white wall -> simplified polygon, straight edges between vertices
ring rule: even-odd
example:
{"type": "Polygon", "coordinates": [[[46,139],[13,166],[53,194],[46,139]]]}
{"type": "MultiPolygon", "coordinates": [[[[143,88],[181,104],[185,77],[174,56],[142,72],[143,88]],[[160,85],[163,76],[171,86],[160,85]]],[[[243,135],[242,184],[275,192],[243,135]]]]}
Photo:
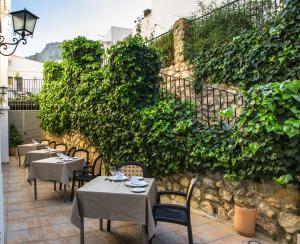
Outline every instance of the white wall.
{"type": "Polygon", "coordinates": [[[115,26],[111,26],[109,30],[107,32],[102,41],[104,45],[105,49],[106,48],[125,38],[132,33],[132,29],[120,27],[115,26]]]}
{"type": "MultiPolygon", "coordinates": [[[[5,96],[5,102],[1,105],[0,106],[0,110],[3,114],[0,117],[1,145],[0,144],[1,150],[1,162],[9,162],[8,147],[8,115],[7,110],[9,109],[7,105],[7,96],[5,96]]],[[[1,16],[2,33],[1,33],[5,38],[6,41],[9,41],[11,30],[11,21],[10,16],[6,15],[10,10],[10,0],[6,0],[6,2],[3,1],[5,0],[0,0],[0,12],[3,13],[2,18],[1,16]]],[[[0,53],[0,86],[8,86],[8,72],[7,74],[8,66],[8,57],[4,56],[0,53]]]]}
{"type": "MultiPolygon", "coordinates": [[[[142,36],[146,37],[150,37],[151,33],[155,37],[170,30],[174,24],[178,19],[191,16],[199,11],[200,7],[198,6],[199,0],[151,0],[151,14],[144,18],[142,22],[142,36]]],[[[202,0],[205,4],[209,4],[212,0],[202,0]]],[[[221,2],[221,0],[217,0],[216,3],[221,2]]]]}
{"type": "MultiPolygon", "coordinates": [[[[5,239],[4,224],[4,217],[3,196],[3,183],[2,166],[2,162],[9,162],[8,149],[8,107],[6,102],[0,106],[0,112],[4,113],[0,116],[0,243],[3,244],[5,239]]],[[[2,34],[8,42],[10,35],[10,20],[6,14],[10,11],[11,1],[9,0],[0,0],[0,14],[2,30],[2,34]]],[[[8,62],[8,58],[0,54],[0,86],[7,86],[8,80],[7,72],[8,62]]],[[[4,98],[7,99],[7,96],[4,98]]]]}
{"type": "Polygon", "coordinates": [[[18,77],[22,77],[24,79],[42,79],[43,77],[43,63],[41,62],[35,61],[21,57],[13,55],[9,57],[8,68],[8,76],[11,77],[15,77],[18,73],[18,77]]]}

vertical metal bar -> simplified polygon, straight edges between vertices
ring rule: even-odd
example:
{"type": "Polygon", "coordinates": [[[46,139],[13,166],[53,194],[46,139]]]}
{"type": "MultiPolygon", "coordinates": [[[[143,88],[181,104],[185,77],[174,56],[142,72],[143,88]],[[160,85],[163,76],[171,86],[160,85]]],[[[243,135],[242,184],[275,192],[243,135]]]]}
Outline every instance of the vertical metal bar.
{"type": "Polygon", "coordinates": [[[195,82],[193,82],[194,84],[194,98],[195,106],[195,110],[196,120],[198,117],[198,106],[196,96],[196,86],[195,82]]]}
{"type": "Polygon", "coordinates": [[[200,95],[200,106],[201,120],[204,121],[204,120],[203,117],[204,119],[203,110],[203,90],[204,86],[202,82],[201,86],[200,95]]]}
{"type": "Polygon", "coordinates": [[[185,106],[186,104],[186,80],[184,77],[184,86],[183,84],[184,88],[184,96],[185,106]]]}
{"type": "Polygon", "coordinates": [[[215,90],[216,89],[212,88],[213,96],[213,108],[214,120],[216,120],[216,113],[215,104],[216,106],[215,101],[215,90]]]}
{"type": "Polygon", "coordinates": [[[207,122],[209,126],[210,124],[210,118],[209,103],[209,95],[208,88],[207,86],[206,94],[207,98],[206,96],[207,108],[207,122]]]}
{"type": "MultiPolygon", "coordinates": [[[[219,90],[219,113],[222,109],[222,92],[223,91],[219,90]]],[[[222,128],[223,120],[223,119],[221,115],[220,118],[220,124],[222,128]]]]}
{"type": "MultiPolygon", "coordinates": [[[[226,99],[227,109],[229,106],[228,93],[227,91],[226,93],[226,99]]],[[[228,116],[227,121],[229,125],[229,121],[230,121],[228,116]]]]}
{"type": "MultiPolygon", "coordinates": [[[[236,105],[237,107],[236,100],[236,94],[234,94],[234,105],[236,105]]],[[[235,107],[234,114],[235,117],[234,118],[238,117],[237,116],[237,112],[235,107]]]]}
{"type": "MultiPolygon", "coordinates": [[[[191,89],[192,83],[191,85],[192,82],[190,78],[189,83],[189,98],[190,108],[192,108],[192,87],[191,89]]],[[[195,109],[197,110],[197,105],[195,109]]]]}
{"type": "Polygon", "coordinates": [[[179,87],[179,96],[181,102],[181,77],[179,77],[179,85],[178,83],[179,87]]]}
{"type": "Polygon", "coordinates": [[[175,89],[174,93],[175,95],[175,100],[177,95],[176,92],[177,94],[177,82],[176,77],[173,82],[174,83],[176,84],[173,84],[173,85],[175,89]]]}

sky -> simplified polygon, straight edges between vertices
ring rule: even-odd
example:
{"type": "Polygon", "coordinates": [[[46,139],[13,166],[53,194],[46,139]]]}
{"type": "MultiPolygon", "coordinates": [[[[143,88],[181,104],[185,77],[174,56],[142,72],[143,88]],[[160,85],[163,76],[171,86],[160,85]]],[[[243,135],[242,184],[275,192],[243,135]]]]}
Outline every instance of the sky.
{"type": "Polygon", "coordinates": [[[85,36],[95,40],[100,39],[104,36],[111,26],[117,26],[129,28],[133,28],[135,19],[142,15],[144,9],[150,8],[150,0],[11,0],[12,4],[12,11],[20,10],[25,8],[40,18],[37,22],[33,37],[28,39],[28,43],[24,46],[20,45],[17,49],[15,55],[24,56],[28,56],[36,53],[42,51],[46,44],[52,42],[61,41],[79,36],[85,36]]]}

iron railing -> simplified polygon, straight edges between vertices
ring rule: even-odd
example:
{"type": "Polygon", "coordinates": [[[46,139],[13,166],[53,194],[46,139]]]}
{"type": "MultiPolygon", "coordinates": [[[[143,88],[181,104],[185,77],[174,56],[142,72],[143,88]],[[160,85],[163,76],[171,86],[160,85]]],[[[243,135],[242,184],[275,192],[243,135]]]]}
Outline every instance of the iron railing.
{"type": "Polygon", "coordinates": [[[232,125],[241,112],[244,104],[244,97],[234,90],[228,91],[230,90],[220,89],[221,86],[204,84],[198,87],[195,81],[191,79],[172,76],[165,74],[161,73],[160,75],[162,79],[161,86],[161,98],[169,98],[171,96],[178,101],[182,102],[194,111],[194,117],[200,121],[209,125],[218,124],[222,124],[232,125]],[[221,116],[221,112],[228,108],[232,108],[233,112],[232,116],[226,117],[221,116]]]}
{"type": "Polygon", "coordinates": [[[10,110],[37,110],[39,109],[39,105],[35,102],[33,98],[40,93],[42,87],[43,81],[42,79],[14,79],[12,80],[11,80],[9,85],[7,94],[8,100],[8,104],[10,108],[10,110]]]}
{"type": "MultiPolygon", "coordinates": [[[[199,21],[203,21],[211,17],[218,18],[218,14],[225,13],[229,14],[232,13],[240,13],[234,17],[241,18],[245,18],[250,23],[254,26],[264,23],[268,21],[278,13],[283,7],[282,0],[235,0],[231,2],[216,8],[210,12],[200,15],[202,16],[188,18],[189,22],[199,21]]],[[[239,21],[239,19],[236,20],[239,21]]],[[[226,25],[226,23],[223,24],[226,25]]]]}

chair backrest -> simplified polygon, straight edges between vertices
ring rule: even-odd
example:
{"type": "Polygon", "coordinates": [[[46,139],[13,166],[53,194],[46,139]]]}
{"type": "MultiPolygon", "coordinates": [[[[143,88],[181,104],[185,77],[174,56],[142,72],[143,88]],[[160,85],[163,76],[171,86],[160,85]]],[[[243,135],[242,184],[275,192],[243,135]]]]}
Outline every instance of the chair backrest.
{"type": "Polygon", "coordinates": [[[75,147],[71,147],[67,153],[68,156],[72,157],[73,156],[75,151],[76,151],[77,148],[75,147]]]}
{"type": "Polygon", "coordinates": [[[193,192],[197,184],[199,178],[198,175],[194,177],[190,180],[189,185],[187,191],[187,199],[186,197],[187,201],[186,204],[189,209],[191,201],[193,194],[193,192]]]}
{"type": "Polygon", "coordinates": [[[55,147],[56,150],[61,152],[65,152],[66,154],[67,150],[67,145],[65,144],[59,143],[61,144],[56,144],[55,147]]]}
{"type": "Polygon", "coordinates": [[[102,167],[103,159],[101,154],[100,156],[99,156],[94,160],[92,168],[92,174],[95,176],[101,176],[102,167]]]}
{"type": "Polygon", "coordinates": [[[118,167],[118,171],[119,170],[123,171],[124,175],[129,176],[142,176],[146,178],[150,177],[149,176],[148,172],[146,168],[143,163],[135,162],[124,162],[118,167]]]}
{"type": "Polygon", "coordinates": [[[49,140],[43,139],[40,141],[40,144],[47,145],[49,145],[49,140]]]}
{"type": "Polygon", "coordinates": [[[73,154],[73,157],[85,158],[86,160],[86,164],[89,164],[89,151],[85,149],[79,148],[81,149],[76,149],[73,154]]]}
{"type": "Polygon", "coordinates": [[[49,142],[48,146],[51,148],[55,149],[56,143],[56,141],[52,141],[50,142],[49,142]]]}

